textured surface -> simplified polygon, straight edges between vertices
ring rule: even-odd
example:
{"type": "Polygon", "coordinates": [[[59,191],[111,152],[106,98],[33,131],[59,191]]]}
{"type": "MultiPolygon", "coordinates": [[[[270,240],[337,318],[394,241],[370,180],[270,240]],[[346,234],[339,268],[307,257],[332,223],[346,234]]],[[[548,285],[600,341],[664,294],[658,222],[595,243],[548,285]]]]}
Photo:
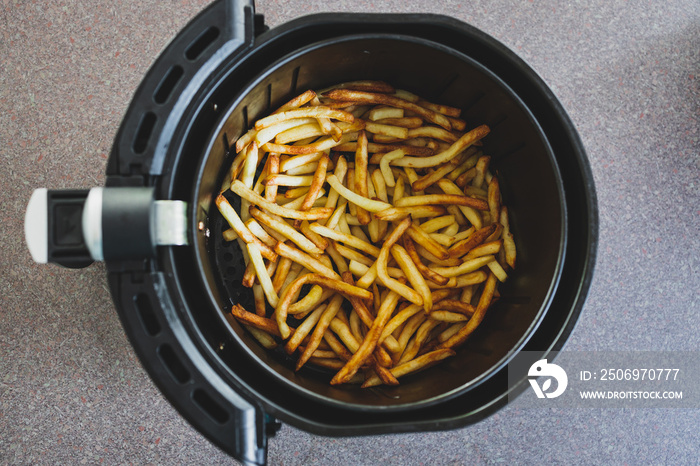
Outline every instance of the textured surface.
{"type": "MultiPolygon", "coordinates": [[[[208,3],[204,0],[141,2],[133,0],[48,2],[0,0],[0,184],[3,190],[0,214],[0,464],[146,464],[236,464],[200,436],[164,400],[138,363],[114,312],[101,265],[77,271],[33,264],[23,242],[23,212],[33,188],[89,187],[102,184],[107,152],[129,99],[152,61],[175,33],[208,3]]],[[[580,321],[569,342],[568,350],[698,350],[700,221],[700,140],[700,4],[693,0],[662,2],[601,1],[471,2],[260,0],[256,7],[273,27],[300,15],[321,11],[432,12],[453,16],[477,26],[512,48],[544,78],[561,100],[580,132],[591,162],[600,204],[600,245],[595,278],[580,321]]],[[[599,463],[695,464],[700,453],[699,410],[635,410],[519,411],[517,401],[481,423],[453,432],[332,439],[314,436],[287,426],[270,442],[270,464],[366,464],[599,463]]]]}

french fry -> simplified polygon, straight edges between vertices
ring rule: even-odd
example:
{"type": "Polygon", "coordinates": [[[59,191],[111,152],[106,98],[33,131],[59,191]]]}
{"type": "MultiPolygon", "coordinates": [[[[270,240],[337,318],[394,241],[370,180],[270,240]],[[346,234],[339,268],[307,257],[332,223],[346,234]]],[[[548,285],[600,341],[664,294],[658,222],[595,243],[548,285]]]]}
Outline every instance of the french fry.
{"type": "Polygon", "coordinates": [[[250,212],[253,217],[261,223],[268,226],[296,244],[304,251],[313,255],[322,254],[324,251],[308,238],[281,219],[279,220],[261,210],[251,207],[250,212]]]}
{"type": "Polygon", "coordinates": [[[490,274],[486,282],[476,309],[474,313],[466,325],[462,328],[454,335],[440,345],[441,348],[454,348],[464,343],[467,339],[479,325],[483,319],[490,305],[496,287],[497,279],[495,275],[490,274]]]}
{"type": "Polygon", "coordinates": [[[383,94],[367,92],[338,89],[324,93],[324,96],[334,100],[349,101],[366,104],[381,104],[409,110],[430,121],[441,126],[446,129],[451,129],[451,123],[445,116],[398,97],[383,94]]]}
{"type": "Polygon", "coordinates": [[[408,236],[403,236],[403,242],[404,246],[409,256],[420,273],[427,279],[439,285],[446,285],[449,281],[449,279],[428,268],[422,261],[416,249],[412,239],[408,236]]]}
{"type": "Polygon", "coordinates": [[[320,344],[323,338],[323,336],[331,322],[341,308],[343,301],[342,295],[336,294],[331,300],[316,324],[310,339],[301,355],[298,358],[295,369],[298,371],[309,359],[320,344]]]}
{"type": "Polygon", "coordinates": [[[350,202],[363,209],[373,212],[378,212],[387,209],[392,208],[392,205],[384,202],[370,199],[364,196],[362,196],[354,192],[342,185],[335,175],[329,175],[326,180],[339,194],[350,202]]]}
{"type": "Polygon", "coordinates": [[[447,162],[451,160],[477,141],[479,141],[489,133],[489,128],[485,125],[481,125],[465,134],[452,144],[448,149],[433,156],[420,158],[407,156],[392,162],[392,165],[405,167],[420,168],[433,167],[447,162]]]}
{"type": "MultiPolygon", "coordinates": [[[[398,378],[411,373],[426,369],[444,359],[455,355],[456,353],[452,350],[441,348],[422,355],[410,361],[398,365],[390,370],[391,374],[398,378]]],[[[375,386],[380,384],[380,380],[379,377],[372,377],[364,382],[362,386],[364,388],[375,386]]]]}
{"type": "Polygon", "coordinates": [[[262,118],[256,121],[254,128],[258,131],[287,120],[302,118],[314,118],[325,117],[347,122],[352,123],[354,120],[354,116],[347,112],[337,109],[333,109],[323,106],[316,106],[314,107],[307,107],[288,110],[273,114],[267,117],[262,118]]]}
{"type": "Polygon", "coordinates": [[[376,346],[384,326],[385,326],[398,303],[399,295],[392,291],[383,302],[381,307],[378,311],[371,328],[359,347],[352,357],[333,378],[330,383],[334,385],[345,382],[357,372],[361,366],[374,350],[376,346]]]}
{"type": "Polygon", "coordinates": [[[243,198],[248,200],[252,204],[258,206],[278,216],[287,218],[307,220],[316,220],[329,217],[333,210],[328,208],[317,208],[306,211],[301,211],[285,208],[269,201],[255,193],[238,180],[231,184],[231,190],[243,198]]]}

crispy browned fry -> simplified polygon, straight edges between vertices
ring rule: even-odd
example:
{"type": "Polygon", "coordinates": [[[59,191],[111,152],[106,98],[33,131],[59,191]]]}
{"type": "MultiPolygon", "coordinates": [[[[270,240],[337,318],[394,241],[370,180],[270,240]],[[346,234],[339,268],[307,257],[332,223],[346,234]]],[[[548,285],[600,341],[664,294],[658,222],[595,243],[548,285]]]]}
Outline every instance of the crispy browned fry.
{"type": "Polygon", "coordinates": [[[315,208],[308,211],[301,211],[288,209],[268,201],[245,186],[240,180],[235,180],[231,186],[231,190],[243,198],[248,200],[252,204],[258,206],[278,216],[287,218],[307,220],[317,220],[323,218],[327,218],[333,213],[333,209],[329,208],[315,208]]]}
{"type": "Polygon", "coordinates": [[[472,181],[476,175],[476,168],[472,167],[457,177],[454,181],[457,186],[464,189],[468,183],[472,181]]]}
{"type": "Polygon", "coordinates": [[[394,87],[387,83],[382,81],[370,80],[359,80],[357,81],[345,82],[332,87],[336,89],[345,89],[370,92],[389,93],[394,93],[395,91],[394,87]]]}
{"type": "Polygon", "coordinates": [[[469,251],[483,243],[496,229],[496,224],[491,224],[491,225],[478,229],[467,238],[452,245],[448,251],[449,255],[452,257],[460,257],[469,252],[469,251]]]}
{"type": "Polygon", "coordinates": [[[357,351],[353,355],[351,358],[333,378],[330,383],[334,385],[346,382],[350,378],[354,375],[374,351],[383,328],[385,326],[399,301],[399,295],[392,291],[383,302],[372,325],[357,351]]]}
{"type": "Polygon", "coordinates": [[[324,137],[313,143],[300,145],[287,145],[268,142],[262,146],[262,150],[270,152],[275,152],[283,154],[298,155],[312,154],[325,151],[347,142],[350,140],[350,135],[345,134],[341,139],[337,141],[331,136],[324,137]]]}
{"type": "Polygon", "coordinates": [[[483,256],[481,257],[464,261],[459,266],[451,267],[429,267],[434,271],[449,278],[458,276],[473,272],[488,264],[490,262],[495,260],[495,256],[483,256]]]}
{"type": "Polygon", "coordinates": [[[436,311],[441,310],[460,313],[470,317],[475,311],[474,307],[467,303],[465,303],[459,300],[451,299],[445,299],[435,304],[433,310],[436,311]]]}
{"type": "Polygon", "coordinates": [[[390,125],[403,127],[411,129],[420,127],[423,123],[422,119],[417,117],[402,117],[398,118],[390,117],[388,118],[383,118],[375,121],[378,123],[390,125]]]}
{"type": "Polygon", "coordinates": [[[483,282],[486,280],[487,276],[486,272],[480,270],[468,273],[467,273],[453,277],[450,277],[448,282],[445,286],[429,283],[429,287],[434,290],[441,289],[458,289],[472,285],[478,284],[483,282]]]}
{"type": "Polygon", "coordinates": [[[445,116],[437,112],[430,110],[408,101],[394,96],[383,94],[367,92],[337,89],[324,93],[324,96],[336,100],[345,101],[349,101],[366,104],[381,104],[409,110],[415,113],[421,117],[436,124],[448,130],[451,129],[451,123],[445,116]]]}
{"type": "Polygon", "coordinates": [[[310,186],[313,179],[313,176],[303,175],[296,175],[276,174],[268,177],[265,182],[265,187],[273,186],[296,187],[303,187],[310,186]]]}
{"type": "Polygon", "coordinates": [[[300,231],[321,250],[325,251],[328,247],[329,243],[325,238],[317,234],[310,229],[308,221],[302,221],[300,227],[300,231]]]}
{"type": "Polygon", "coordinates": [[[416,243],[424,248],[439,259],[446,259],[450,257],[448,251],[443,246],[438,243],[420,228],[420,225],[413,223],[407,232],[407,233],[416,243]]]}
{"type": "Polygon", "coordinates": [[[498,254],[501,248],[502,244],[502,240],[496,240],[494,241],[486,242],[472,249],[464,256],[463,255],[463,260],[468,260],[487,255],[494,255],[498,254]]]}
{"type": "MultiPolygon", "coordinates": [[[[309,191],[307,192],[303,202],[299,209],[302,211],[308,211],[313,205],[316,200],[321,194],[323,185],[325,181],[327,172],[327,168],[330,161],[329,157],[325,154],[323,154],[322,158],[319,160],[309,191]]],[[[297,222],[302,223],[297,220],[297,222]]]]}
{"type": "Polygon", "coordinates": [[[461,109],[445,105],[432,103],[408,91],[401,89],[397,89],[395,93],[396,96],[418,104],[426,108],[451,117],[459,117],[461,114],[461,109]]]}
{"type": "Polygon", "coordinates": [[[388,221],[398,221],[410,216],[414,219],[429,217],[435,217],[445,213],[445,208],[437,205],[422,205],[424,206],[404,207],[393,207],[376,212],[373,216],[379,220],[388,221]]]}
{"type": "Polygon", "coordinates": [[[326,290],[317,285],[313,285],[311,289],[307,295],[289,307],[289,314],[294,315],[295,318],[302,319],[319,304],[328,300],[332,295],[337,294],[332,290],[326,290]]]}
{"type": "Polygon", "coordinates": [[[406,140],[409,136],[409,131],[407,128],[369,121],[364,123],[366,130],[376,136],[383,136],[397,140],[406,140]]]}
{"type": "Polygon", "coordinates": [[[414,138],[423,137],[437,139],[453,144],[458,140],[458,136],[451,132],[439,127],[431,126],[420,126],[422,127],[413,128],[408,130],[407,138],[414,138]]]}
{"type": "MultiPolygon", "coordinates": [[[[268,153],[267,172],[268,176],[272,176],[279,173],[280,165],[279,154],[275,153],[268,153]]],[[[267,186],[266,184],[265,189],[265,199],[271,202],[275,202],[277,194],[277,185],[267,186]]]]}
{"type": "Polygon", "coordinates": [[[297,361],[296,368],[297,372],[306,363],[320,344],[323,338],[323,336],[331,322],[341,308],[343,301],[342,295],[336,294],[330,301],[320,317],[308,342],[304,350],[297,361]]]}
{"type": "MultiPolygon", "coordinates": [[[[351,296],[347,296],[354,310],[363,323],[370,329],[374,321],[374,317],[370,312],[367,306],[363,300],[351,296]]],[[[352,275],[349,271],[342,274],[342,277],[345,282],[351,285],[355,285],[352,275]]],[[[386,339],[385,345],[390,349],[396,348],[398,344],[392,336],[386,339]]],[[[373,296],[377,299],[379,292],[373,292],[373,296]]],[[[376,302],[375,305],[377,310],[381,306],[376,306],[376,302]]]]}
{"type": "Polygon", "coordinates": [[[306,268],[316,273],[337,279],[339,277],[335,271],[317,259],[283,242],[279,242],[275,247],[275,250],[280,256],[288,258],[302,265],[306,268]]]}
{"type": "Polygon", "coordinates": [[[476,166],[476,174],[474,178],[471,183],[473,187],[477,188],[481,188],[484,181],[486,172],[488,168],[490,161],[490,156],[483,156],[478,159],[476,166]]]}
{"type": "Polygon", "coordinates": [[[449,281],[449,279],[429,269],[422,261],[410,236],[404,234],[403,239],[403,245],[407,252],[421,274],[426,278],[439,285],[446,285],[449,281]]]}
{"type": "Polygon", "coordinates": [[[277,219],[261,210],[251,207],[250,212],[253,217],[259,222],[271,228],[296,244],[303,250],[312,255],[322,254],[324,252],[320,248],[305,236],[283,220],[277,219]]]}
{"type": "Polygon", "coordinates": [[[352,123],[354,120],[354,116],[347,112],[337,109],[333,109],[323,106],[311,106],[307,107],[299,108],[272,114],[256,121],[254,128],[259,131],[263,129],[286,120],[298,118],[314,118],[325,117],[347,122],[352,123]]]}
{"type": "Polygon", "coordinates": [[[436,321],[452,323],[459,322],[466,322],[469,318],[467,315],[460,313],[444,310],[433,310],[429,315],[431,319],[436,321]]]}
{"type": "Polygon", "coordinates": [[[254,284],[252,287],[254,297],[255,313],[260,316],[266,316],[266,306],[265,295],[262,286],[259,284],[254,284]]]}
{"type": "Polygon", "coordinates": [[[423,305],[423,299],[421,295],[413,289],[389,276],[387,268],[389,255],[392,247],[411,226],[411,221],[409,217],[400,222],[384,241],[382,248],[376,262],[377,278],[381,280],[385,286],[411,302],[415,304],[423,305]]]}
{"type": "Polygon", "coordinates": [[[317,96],[313,90],[308,90],[295,97],[281,106],[276,110],[272,113],[275,114],[280,113],[300,107],[304,105],[309,102],[317,96]]]}
{"type": "Polygon", "coordinates": [[[282,257],[278,262],[274,277],[272,282],[274,290],[279,293],[283,284],[287,277],[290,271],[292,263],[291,259],[284,257],[282,257]]]}
{"type": "Polygon", "coordinates": [[[416,157],[403,157],[392,162],[392,165],[397,166],[416,168],[423,168],[436,166],[447,162],[451,160],[475,142],[486,136],[489,132],[489,126],[482,125],[466,133],[462,136],[447,149],[433,156],[420,158],[416,157]]]}
{"type": "Polygon", "coordinates": [[[235,304],[230,311],[232,315],[241,322],[255,327],[275,336],[280,336],[279,328],[275,322],[271,319],[259,316],[257,314],[246,311],[240,304],[235,304]]]}
{"type": "Polygon", "coordinates": [[[500,222],[503,227],[503,231],[502,235],[503,239],[503,246],[505,253],[505,260],[510,268],[515,268],[516,252],[516,248],[512,233],[510,231],[508,216],[508,211],[507,207],[503,206],[500,212],[500,222]]]}
{"type": "Polygon", "coordinates": [[[411,360],[418,354],[421,348],[428,338],[433,329],[442,323],[440,321],[429,318],[423,322],[418,329],[415,334],[406,347],[398,362],[400,364],[411,360]]]}
{"type": "Polygon", "coordinates": [[[344,361],[340,359],[310,357],[308,361],[316,366],[334,370],[337,370],[343,367],[344,361]]]}
{"type": "MultiPolygon", "coordinates": [[[[426,147],[420,147],[403,144],[379,144],[368,142],[368,152],[375,154],[384,154],[396,150],[403,150],[406,155],[421,157],[426,157],[434,154],[434,150],[426,147]]],[[[333,150],[341,152],[355,152],[357,147],[357,142],[347,142],[334,147],[333,150]]],[[[382,155],[370,157],[370,164],[377,164],[382,155]]]]}
{"type": "Polygon", "coordinates": [[[442,348],[455,348],[464,343],[482,321],[490,305],[493,298],[497,282],[497,278],[492,272],[487,279],[476,309],[473,315],[464,327],[458,332],[439,346],[442,348]]]}
{"type": "MultiPolygon", "coordinates": [[[[437,168],[433,171],[428,173],[412,183],[412,189],[415,191],[422,191],[426,189],[434,184],[444,177],[451,171],[455,168],[455,164],[448,162],[437,168]]],[[[459,159],[453,159],[454,161],[459,159]]]]}
{"type": "Polygon", "coordinates": [[[488,199],[490,219],[491,223],[498,223],[500,214],[501,204],[501,196],[498,178],[494,176],[491,180],[488,185],[488,199]]]}
{"type": "MultiPolygon", "coordinates": [[[[354,190],[360,196],[367,198],[369,197],[368,188],[368,166],[367,137],[365,131],[360,131],[358,135],[357,144],[357,148],[355,153],[354,190]]],[[[357,210],[357,217],[362,225],[368,225],[371,219],[369,212],[358,205],[357,210]]]]}
{"type": "Polygon", "coordinates": [[[468,206],[480,210],[488,210],[488,203],[480,199],[477,199],[462,195],[442,194],[425,194],[427,195],[409,196],[402,197],[395,203],[397,207],[409,207],[423,205],[449,205],[468,206]]]}
{"type": "MultiPolygon", "coordinates": [[[[323,156],[323,152],[317,152],[317,153],[301,155],[292,156],[284,159],[280,158],[280,167],[279,171],[283,173],[289,170],[301,167],[317,161],[323,156]]],[[[292,197],[291,195],[286,197],[292,197]]]]}
{"type": "Polygon", "coordinates": [[[430,312],[433,306],[431,292],[424,278],[419,271],[404,248],[398,244],[394,244],[391,249],[392,256],[406,276],[409,282],[423,299],[423,306],[426,312],[430,312]]]}
{"type": "Polygon", "coordinates": [[[328,305],[323,304],[319,306],[305,318],[292,334],[285,345],[285,351],[289,354],[294,353],[301,343],[313,329],[321,317],[328,305]]]}
{"type": "MultiPolygon", "coordinates": [[[[448,357],[456,355],[456,353],[452,350],[442,348],[424,354],[410,361],[398,365],[390,370],[393,375],[398,378],[413,372],[427,368],[448,357]]],[[[380,384],[380,380],[379,377],[371,377],[364,382],[362,386],[364,388],[375,386],[380,384]]]]}
{"type": "Polygon", "coordinates": [[[310,224],[310,229],[320,235],[355,248],[368,253],[376,257],[380,254],[380,249],[367,242],[362,240],[355,236],[331,229],[317,223],[310,224]]]}
{"type": "Polygon", "coordinates": [[[284,339],[288,338],[291,332],[286,322],[288,311],[292,301],[301,289],[304,284],[315,284],[341,293],[347,296],[355,296],[364,299],[372,299],[372,293],[357,287],[349,285],[339,280],[332,278],[328,278],[315,273],[311,273],[297,279],[289,285],[289,289],[283,298],[278,303],[275,310],[277,324],[279,328],[280,334],[284,339]]]}

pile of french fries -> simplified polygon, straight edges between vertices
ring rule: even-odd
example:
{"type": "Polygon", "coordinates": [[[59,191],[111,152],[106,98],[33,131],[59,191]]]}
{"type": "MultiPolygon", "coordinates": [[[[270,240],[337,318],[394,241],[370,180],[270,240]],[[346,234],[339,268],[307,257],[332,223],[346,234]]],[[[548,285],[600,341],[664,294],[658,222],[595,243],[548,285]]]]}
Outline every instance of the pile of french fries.
{"type": "Polygon", "coordinates": [[[489,169],[490,157],[481,152],[481,141],[490,131],[485,124],[467,131],[459,109],[433,103],[378,81],[354,81],[317,92],[306,91],[259,121],[235,142],[235,157],[215,204],[231,228],[222,233],[226,241],[238,241],[247,266],[241,285],[252,288],[255,306],[254,312],[235,304],[227,318],[238,321],[267,349],[282,344],[289,355],[297,354],[296,370],[308,363],[335,371],[330,384],[358,383],[365,387],[397,384],[400,377],[428,367],[452,355],[475,330],[498,295],[497,286],[515,266],[515,244],[509,227],[507,206],[502,205],[498,179],[489,169]],[[226,197],[240,197],[242,207],[238,213],[226,197]]]}

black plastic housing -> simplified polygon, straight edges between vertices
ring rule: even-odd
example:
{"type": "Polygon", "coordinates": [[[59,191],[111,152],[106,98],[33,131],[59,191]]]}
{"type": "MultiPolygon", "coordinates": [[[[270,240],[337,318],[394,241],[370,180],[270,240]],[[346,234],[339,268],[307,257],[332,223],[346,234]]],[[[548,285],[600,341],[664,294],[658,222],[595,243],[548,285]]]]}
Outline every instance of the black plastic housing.
{"type": "Polygon", "coordinates": [[[444,16],[420,15],[322,14],[298,19],[256,36],[265,29],[250,2],[219,0],[206,9],[175,38],[143,80],[118,132],[108,164],[107,185],[155,186],[157,199],[178,199],[190,202],[190,247],[160,247],[154,260],[107,263],[110,286],[124,328],[144,367],[171,403],[205,436],[244,463],[264,464],[267,436],[276,424],[266,413],[305,430],[326,435],[357,435],[449,429],[479,421],[505,405],[509,393],[523,391],[524,385],[508,386],[506,363],[510,354],[522,350],[541,352],[543,356],[562,348],[578,318],[591,280],[597,244],[597,216],[595,190],[582,143],[560,103],[536,73],[506,47],[471,26],[444,16]],[[235,250],[214,240],[222,227],[211,201],[230,158],[225,157],[230,145],[256,117],[307,87],[318,87],[354,78],[383,79],[435,100],[466,107],[469,124],[489,123],[496,129],[487,146],[503,179],[504,198],[511,207],[513,227],[522,252],[517,275],[502,290],[503,298],[465,349],[479,361],[469,365],[466,356],[424,375],[429,382],[407,381],[398,404],[389,392],[332,391],[321,384],[327,374],[290,372],[288,361],[261,351],[241,329],[223,317],[232,300],[247,299],[245,293],[235,293],[230,286],[242,263],[235,250]],[[380,41],[385,49],[405,57],[415,45],[417,56],[426,61],[425,69],[387,67],[364,59],[363,47],[376,55],[380,41]],[[477,89],[461,89],[463,73],[480,77],[477,89]],[[460,370],[468,371],[446,388],[435,384],[460,370]],[[534,188],[544,215],[533,210],[529,188],[534,188]],[[514,325],[505,318],[529,309],[514,325]],[[534,217],[543,235],[537,236],[529,224],[534,217]],[[534,177],[535,183],[517,182],[520,176],[534,177]],[[199,42],[199,54],[187,53],[199,42]],[[526,154],[534,147],[538,148],[534,159],[526,154]]]}

